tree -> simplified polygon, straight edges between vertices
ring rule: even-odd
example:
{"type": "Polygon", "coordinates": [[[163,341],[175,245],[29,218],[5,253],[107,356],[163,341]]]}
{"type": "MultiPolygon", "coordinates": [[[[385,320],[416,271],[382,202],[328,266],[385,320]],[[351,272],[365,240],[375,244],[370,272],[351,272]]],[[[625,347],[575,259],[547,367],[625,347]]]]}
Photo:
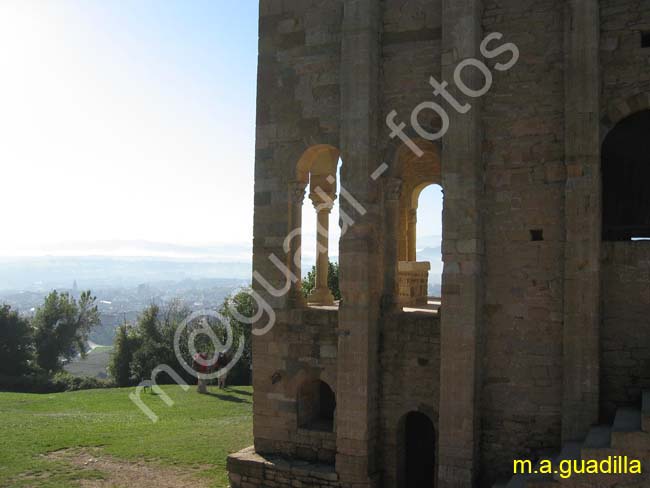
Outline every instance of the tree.
{"type": "Polygon", "coordinates": [[[147,379],[151,379],[151,373],[155,367],[161,364],[165,364],[167,356],[162,338],[162,329],[160,321],[160,308],[156,305],[151,305],[140,314],[136,328],[136,332],[139,342],[137,349],[133,353],[130,368],[131,376],[137,383],[147,379]]]}
{"type": "MultiPolygon", "coordinates": [[[[341,295],[339,285],[339,263],[329,261],[328,266],[328,287],[335,300],[341,300],[341,295]]],[[[302,281],[302,291],[304,296],[308,297],[315,287],[316,273],[316,268],[314,265],[312,269],[302,281]]]]}
{"type": "Polygon", "coordinates": [[[32,339],[33,339],[31,326],[28,321],[20,317],[17,312],[12,310],[8,305],[3,305],[0,309],[0,375],[13,376],[20,376],[25,374],[29,368],[29,362],[32,357],[33,351],[32,339]]]}
{"type": "MultiPolygon", "coordinates": [[[[204,333],[197,333],[207,325],[221,343],[226,343],[228,337],[227,324],[231,326],[233,345],[230,351],[224,351],[231,356],[243,341],[244,348],[242,356],[230,372],[231,382],[242,384],[250,382],[251,350],[251,326],[244,321],[238,321],[237,317],[252,317],[255,312],[255,302],[250,293],[243,291],[225,300],[220,310],[225,323],[220,322],[208,314],[187,324],[180,333],[179,352],[181,357],[177,357],[174,347],[174,337],[178,329],[191,314],[190,310],[175,301],[162,309],[154,304],[148,307],[139,316],[135,327],[123,326],[118,329],[109,372],[119,386],[125,386],[145,380],[150,380],[152,371],[159,365],[168,365],[189,383],[196,379],[182,367],[181,360],[191,365],[193,360],[189,345],[190,338],[193,337],[195,350],[206,353],[211,359],[218,346],[204,333]]],[[[163,372],[155,381],[161,384],[175,381],[163,372]]]]}
{"type": "MultiPolygon", "coordinates": [[[[174,336],[177,329],[186,317],[190,314],[189,310],[178,302],[174,302],[162,309],[156,305],[151,305],[140,314],[137,324],[133,332],[134,336],[132,342],[135,346],[131,359],[129,368],[131,380],[138,382],[151,379],[151,373],[159,365],[168,365],[188,381],[192,380],[191,376],[183,369],[175,353],[174,346],[174,336]]],[[[187,357],[187,331],[184,331],[179,344],[184,361],[191,363],[191,358],[187,357]]],[[[167,383],[173,380],[164,374],[155,380],[160,383],[167,383]]]]}
{"type": "MultiPolygon", "coordinates": [[[[240,321],[237,317],[253,318],[257,310],[255,300],[249,290],[243,290],[233,296],[226,298],[220,310],[221,315],[227,320],[230,325],[233,336],[233,349],[236,350],[239,346],[239,341],[244,341],[244,346],[242,355],[238,362],[231,371],[231,382],[242,384],[250,384],[251,379],[252,353],[252,324],[240,321]]],[[[220,338],[222,341],[226,339],[224,330],[224,337],[220,338]]]]}
{"type": "Polygon", "coordinates": [[[85,357],[88,335],[91,329],[101,323],[95,297],[91,296],[90,291],[83,292],[78,301],[66,293],[60,293],[53,291],[46,298],[43,305],[37,309],[33,320],[36,357],[36,363],[43,370],[49,373],[60,371],[65,360],[69,360],[78,355],[85,357]]]}
{"type": "Polygon", "coordinates": [[[118,327],[114,344],[114,348],[109,365],[109,373],[118,386],[130,386],[133,382],[131,372],[131,368],[133,360],[133,356],[140,346],[141,342],[139,337],[135,332],[133,328],[127,324],[118,327]]]}
{"type": "Polygon", "coordinates": [[[339,286],[339,266],[338,262],[328,262],[328,286],[335,300],[341,300],[341,294],[339,286]]]}

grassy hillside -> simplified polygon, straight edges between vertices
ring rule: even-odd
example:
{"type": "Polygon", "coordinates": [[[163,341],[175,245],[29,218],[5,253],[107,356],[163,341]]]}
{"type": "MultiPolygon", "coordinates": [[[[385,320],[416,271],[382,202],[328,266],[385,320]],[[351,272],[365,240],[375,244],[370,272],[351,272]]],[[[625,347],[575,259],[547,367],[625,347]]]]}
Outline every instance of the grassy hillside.
{"type": "Polygon", "coordinates": [[[98,378],[107,378],[107,369],[113,348],[112,346],[98,346],[88,353],[85,359],[78,358],[67,364],[64,368],[66,371],[76,376],[86,376],[98,378]]]}
{"type": "Polygon", "coordinates": [[[76,465],[46,454],[68,448],[100,448],[97,452],[110,458],[128,461],[151,461],[154,465],[171,466],[189,471],[208,486],[227,487],[225,466],[226,456],[252,443],[252,392],[250,388],[238,387],[223,391],[211,388],[209,395],[198,395],[194,387],[185,393],[179,386],[163,386],[175,404],[168,408],[158,396],[147,393],[142,395],[145,402],[159,417],[158,423],[153,423],[128,399],[132,388],[81,391],[46,395],[7,393],[0,394],[0,486],[25,487],[29,486],[50,487],[78,486],[79,480],[107,478],[99,463],[97,469],[76,465]]]}

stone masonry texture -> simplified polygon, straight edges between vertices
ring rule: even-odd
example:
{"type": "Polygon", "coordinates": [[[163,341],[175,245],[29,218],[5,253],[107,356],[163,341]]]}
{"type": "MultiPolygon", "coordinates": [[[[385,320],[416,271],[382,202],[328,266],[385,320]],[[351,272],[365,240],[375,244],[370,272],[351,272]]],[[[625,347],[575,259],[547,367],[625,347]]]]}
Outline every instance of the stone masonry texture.
{"type": "MultiPolygon", "coordinates": [[[[639,406],[643,391],[650,388],[650,241],[602,241],[601,204],[600,148],[610,131],[626,117],[650,108],[650,49],[641,40],[650,38],[650,1],[640,0],[260,0],[253,262],[253,288],[269,307],[254,327],[262,328],[273,318],[273,328],[253,340],[254,446],[228,458],[232,488],[283,487],[392,488],[405,486],[405,417],[413,412],[425,415],[437,434],[431,445],[437,487],[488,487],[511,476],[513,458],[534,460],[571,442],[583,440],[592,425],[612,422],[618,408],[639,406]],[[345,227],[339,246],[341,302],[331,306],[308,307],[300,298],[299,284],[288,282],[281,265],[297,273],[302,265],[285,238],[301,226],[301,205],[309,205],[309,173],[325,156],[342,158],[337,201],[349,219],[329,223],[345,227]],[[443,186],[443,270],[441,310],[404,311],[395,299],[398,262],[413,260],[413,193],[433,183],[443,186]],[[471,57],[484,61],[492,75],[492,88],[479,98],[467,98],[454,85],[453,73],[458,63],[471,57]],[[437,101],[449,114],[450,129],[442,140],[426,141],[413,128],[411,113],[420,103],[437,101]],[[323,382],[336,394],[332,428],[302,425],[300,409],[319,410],[305,399],[305,387],[323,382]],[[489,46],[515,43],[520,60],[506,72],[496,69],[511,53],[486,60],[479,47],[484,37],[496,31],[504,36],[489,46]],[[449,83],[448,91],[472,109],[460,115],[431,87],[430,78],[449,83]],[[417,158],[385,123],[389,115],[424,152],[417,158]]],[[[429,108],[416,118],[423,129],[435,133],[445,121],[429,108]]],[[[470,67],[462,75],[468,86],[482,86],[483,76],[470,67]]]]}

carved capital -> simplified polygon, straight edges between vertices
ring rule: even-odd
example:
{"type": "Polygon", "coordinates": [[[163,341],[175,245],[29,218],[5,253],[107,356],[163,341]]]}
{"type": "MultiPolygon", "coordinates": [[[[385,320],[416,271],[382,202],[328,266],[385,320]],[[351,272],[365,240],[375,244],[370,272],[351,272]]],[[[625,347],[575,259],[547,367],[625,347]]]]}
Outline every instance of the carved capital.
{"type": "Polygon", "coordinates": [[[302,205],[304,201],[305,196],[306,184],[302,182],[298,181],[293,181],[289,183],[289,198],[293,204],[302,205]]]}
{"type": "Polygon", "coordinates": [[[311,192],[309,195],[310,200],[312,201],[313,205],[317,212],[325,211],[329,212],[332,210],[336,196],[332,194],[328,194],[323,191],[318,192],[311,192]]]}

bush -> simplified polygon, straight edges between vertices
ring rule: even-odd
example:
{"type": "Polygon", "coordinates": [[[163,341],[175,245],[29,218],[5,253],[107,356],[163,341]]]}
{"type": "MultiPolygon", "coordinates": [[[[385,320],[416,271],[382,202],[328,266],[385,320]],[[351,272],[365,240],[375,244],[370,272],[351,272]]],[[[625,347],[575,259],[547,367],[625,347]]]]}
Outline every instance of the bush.
{"type": "Polygon", "coordinates": [[[33,372],[22,376],[16,376],[0,375],[0,391],[6,391],[26,393],[42,393],[46,394],[90,389],[111,388],[116,386],[111,380],[102,380],[90,377],[76,377],[65,372],[58,372],[53,377],[44,372],[33,372]]]}
{"type": "Polygon", "coordinates": [[[51,382],[54,390],[58,392],[69,391],[74,391],[92,389],[110,388],[115,387],[115,383],[111,380],[107,380],[90,377],[82,377],[74,376],[66,372],[57,372],[52,378],[51,382]]]}
{"type": "Polygon", "coordinates": [[[5,391],[28,393],[51,393],[55,392],[50,378],[48,374],[41,372],[30,372],[20,376],[10,375],[0,375],[0,390],[5,391]]]}

